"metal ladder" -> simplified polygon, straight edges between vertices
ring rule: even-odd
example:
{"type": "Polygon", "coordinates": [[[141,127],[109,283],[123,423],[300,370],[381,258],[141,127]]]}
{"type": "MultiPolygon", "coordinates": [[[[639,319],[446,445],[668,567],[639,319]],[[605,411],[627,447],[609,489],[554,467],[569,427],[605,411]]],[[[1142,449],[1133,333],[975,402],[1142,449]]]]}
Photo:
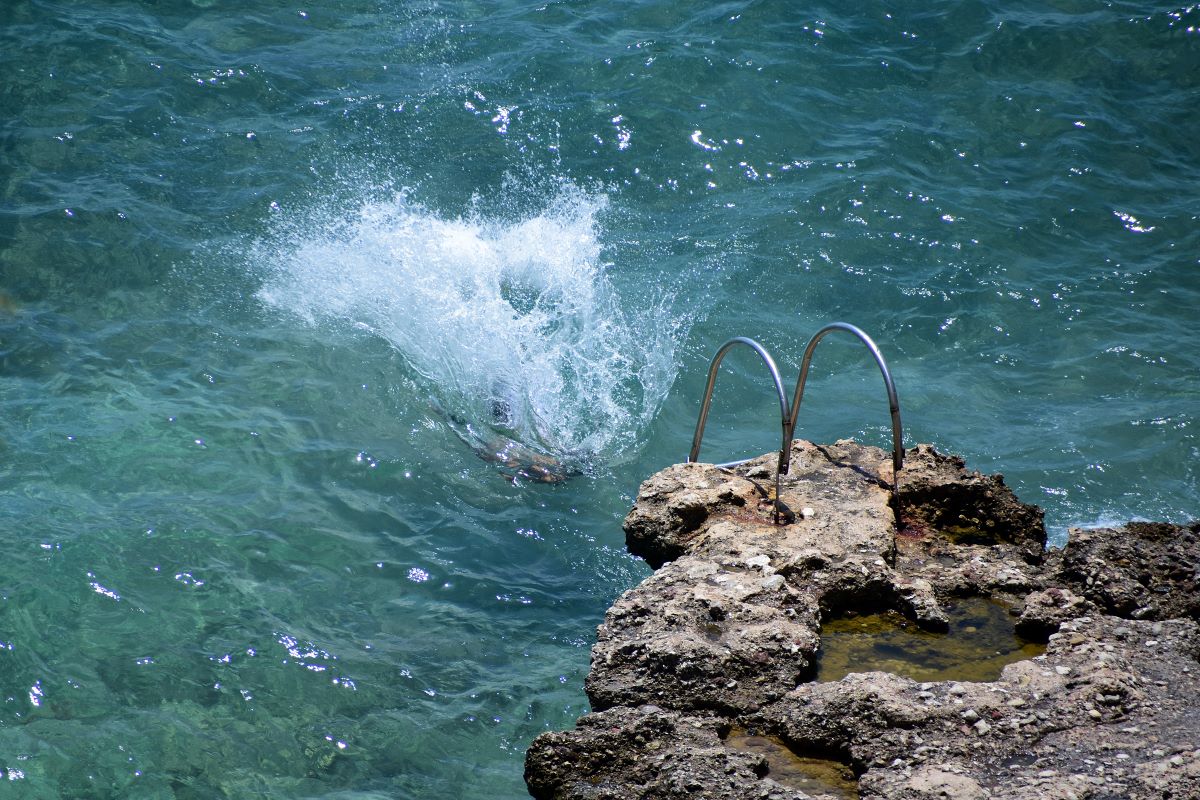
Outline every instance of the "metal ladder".
{"type": "MultiPolygon", "coordinates": [[[[698,461],[703,436],[719,366],[726,354],[737,345],[745,345],[754,350],[764,362],[771,376],[779,399],[781,415],[782,439],[776,475],[774,523],[779,524],[781,504],[780,497],[781,476],[789,472],[791,444],[814,350],[825,335],[834,331],[844,331],[855,336],[868,348],[883,376],[889,400],[893,437],[893,494],[896,489],[899,472],[902,468],[904,456],[899,404],[895,386],[885,361],[874,341],[858,327],[845,322],[833,322],[820,329],[810,340],[805,350],[800,372],[791,402],[786,397],[779,371],[772,357],[762,345],[747,337],[734,337],[719,348],[710,365],[699,417],[688,458],[689,463],[698,461]]],[[[752,459],[744,459],[716,465],[721,468],[736,466],[752,459]]]]}

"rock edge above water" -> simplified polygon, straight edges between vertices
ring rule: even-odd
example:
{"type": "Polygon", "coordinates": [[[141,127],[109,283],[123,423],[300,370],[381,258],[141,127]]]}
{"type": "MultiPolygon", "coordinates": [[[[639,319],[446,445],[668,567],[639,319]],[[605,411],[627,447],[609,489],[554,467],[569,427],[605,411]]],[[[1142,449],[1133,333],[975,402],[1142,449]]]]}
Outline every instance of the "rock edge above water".
{"type": "Polygon", "coordinates": [[[762,754],[734,746],[731,730],[771,737],[785,753],[830,758],[854,770],[859,797],[898,800],[998,798],[1200,798],[1200,524],[1132,523],[1120,528],[1071,530],[1065,549],[1047,551],[1041,509],[1019,502],[999,475],[985,476],[924,444],[908,451],[893,498],[890,454],[850,442],[821,446],[797,440],[780,498],[796,519],[784,527],[772,525],[773,454],[729,470],[703,464],[672,465],[644,482],[625,524],[628,548],[658,570],[615,602],[599,628],[586,688],[593,709],[570,731],[541,734],[527,752],[525,778],[532,796],[541,800],[644,798],[819,798],[833,795],[788,783],[762,754]],[[1044,655],[1008,664],[995,681],[916,681],[888,672],[856,672],[836,681],[814,682],[822,621],[857,612],[893,611],[931,632],[947,628],[947,606],[964,597],[984,597],[1011,607],[1019,633],[1048,643],[1044,655]]]}

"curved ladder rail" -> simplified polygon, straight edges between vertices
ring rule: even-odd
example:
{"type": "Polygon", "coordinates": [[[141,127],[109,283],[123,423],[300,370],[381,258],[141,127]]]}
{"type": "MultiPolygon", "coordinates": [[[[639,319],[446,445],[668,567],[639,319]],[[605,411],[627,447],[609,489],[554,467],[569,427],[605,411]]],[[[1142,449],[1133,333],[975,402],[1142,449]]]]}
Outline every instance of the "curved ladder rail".
{"type": "Polygon", "coordinates": [[[903,455],[902,432],[899,403],[895,386],[883,356],[874,342],[865,332],[853,325],[842,322],[835,322],[827,325],[816,333],[809,342],[804,353],[801,369],[793,397],[786,427],[787,438],[791,439],[796,423],[803,396],[812,357],[816,346],[826,334],[838,330],[847,332],[857,337],[868,348],[883,376],[888,396],[892,424],[893,442],[893,492],[895,492],[899,473],[903,465],[903,455]]]}
{"type": "MultiPolygon", "coordinates": [[[[893,431],[893,493],[897,489],[899,473],[903,465],[902,430],[898,397],[890,372],[880,351],[872,339],[859,328],[848,323],[833,322],[820,329],[810,340],[806,348],[792,401],[788,403],[775,362],[765,348],[748,337],[736,337],[723,344],[711,362],[698,420],[687,462],[697,462],[719,366],[728,351],[738,344],[749,346],[758,354],[768,368],[775,386],[780,404],[783,435],[776,474],[775,523],[779,523],[781,476],[789,471],[791,444],[815,346],[829,333],[840,329],[857,337],[869,350],[881,372],[887,391],[893,431]]],[[[715,465],[724,468],[739,465],[751,459],[744,459],[715,465]]]]}
{"type": "MultiPolygon", "coordinates": [[[[768,368],[776,389],[780,406],[783,434],[776,476],[775,515],[774,522],[779,524],[780,502],[779,498],[781,475],[787,472],[790,460],[791,428],[788,421],[793,417],[787,400],[780,375],[774,361],[766,349],[755,341],[746,337],[736,337],[723,344],[714,357],[710,365],[699,417],[694,435],[688,462],[696,462],[699,457],[700,449],[719,366],[728,351],[739,344],[748,346],[758,354],[768,368]]],[[[745,462],[745,460],[717,465],[724,468],[745,462]]]]}

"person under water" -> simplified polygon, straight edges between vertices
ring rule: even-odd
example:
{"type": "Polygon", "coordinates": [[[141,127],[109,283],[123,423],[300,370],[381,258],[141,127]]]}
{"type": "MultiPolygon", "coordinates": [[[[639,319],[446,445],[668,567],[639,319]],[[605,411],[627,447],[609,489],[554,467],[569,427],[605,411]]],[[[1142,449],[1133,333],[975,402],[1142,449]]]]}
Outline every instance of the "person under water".
{"type": "Polygon", "coordinates": [[[515,431],[517,419],[511,402],[503,397],[501,391],[495,391],[488,401],[488,412],[491,418],[488,425],[477,426],[455,414],[446,414],[456,432],[482,460],[500,465],[502,474],[511,482],[516,483],[523,479],[543,483],[559,483],[579,474],[579,470],[568,466],[550,454],[542,452],[507,435],[501,431],[515,431]]]}
{"type": "Polygon", "coordinates": [[[541,453],[510,439],[504,439],[497,443],[500,447],[475,447],[477,454],[483,459],[500,465],[506,478],[515,483],[522,478],[542,483],[558,483],[578,474],[578,471],[567,467],[559,460],[547,454],[541,453]]]}

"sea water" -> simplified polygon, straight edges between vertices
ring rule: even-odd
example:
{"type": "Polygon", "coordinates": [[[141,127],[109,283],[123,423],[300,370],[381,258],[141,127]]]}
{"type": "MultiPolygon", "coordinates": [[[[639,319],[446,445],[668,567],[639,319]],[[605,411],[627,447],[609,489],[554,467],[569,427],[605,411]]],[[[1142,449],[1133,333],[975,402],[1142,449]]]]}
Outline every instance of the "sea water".
{"type": "MultiPolygon", "coordinates": [[[[612,600],[648,573],[624,551],[621,522],[643,477],[686,456],[708,361],[722,341],[743,334],[765,344],[791,382],[808,337],[828,321],[851,321],[876,339],[897,381],[908,445],[925,440],[1005,477],[1024,500],[1043,505],[1056,544],[1070,527],[1145,518],[1184,521],[1200,514],[1200,358],[1196,345],[1200,304],[1200,7],[1119,2],[862,4],[846,9],[775,2],[536,3],[174,0],[93,4],[7,0],[0,13],[0,793],[30,798],[521,797],[523,750],[540,731],[567,728],[588,708],[582,687],[595,627],[612,600]],[[497,460],[497,451],[558,464],[568,480],[544,484],[497,460]]],[[[857,341],[835,334],[818,348],[796,435],[889,444],[889,421],[880,375],[857,341]]],[[[778,408],[762,366],[748,350],[725,359],[701,458],[724,461],[777,447],[778,408]]]]}

